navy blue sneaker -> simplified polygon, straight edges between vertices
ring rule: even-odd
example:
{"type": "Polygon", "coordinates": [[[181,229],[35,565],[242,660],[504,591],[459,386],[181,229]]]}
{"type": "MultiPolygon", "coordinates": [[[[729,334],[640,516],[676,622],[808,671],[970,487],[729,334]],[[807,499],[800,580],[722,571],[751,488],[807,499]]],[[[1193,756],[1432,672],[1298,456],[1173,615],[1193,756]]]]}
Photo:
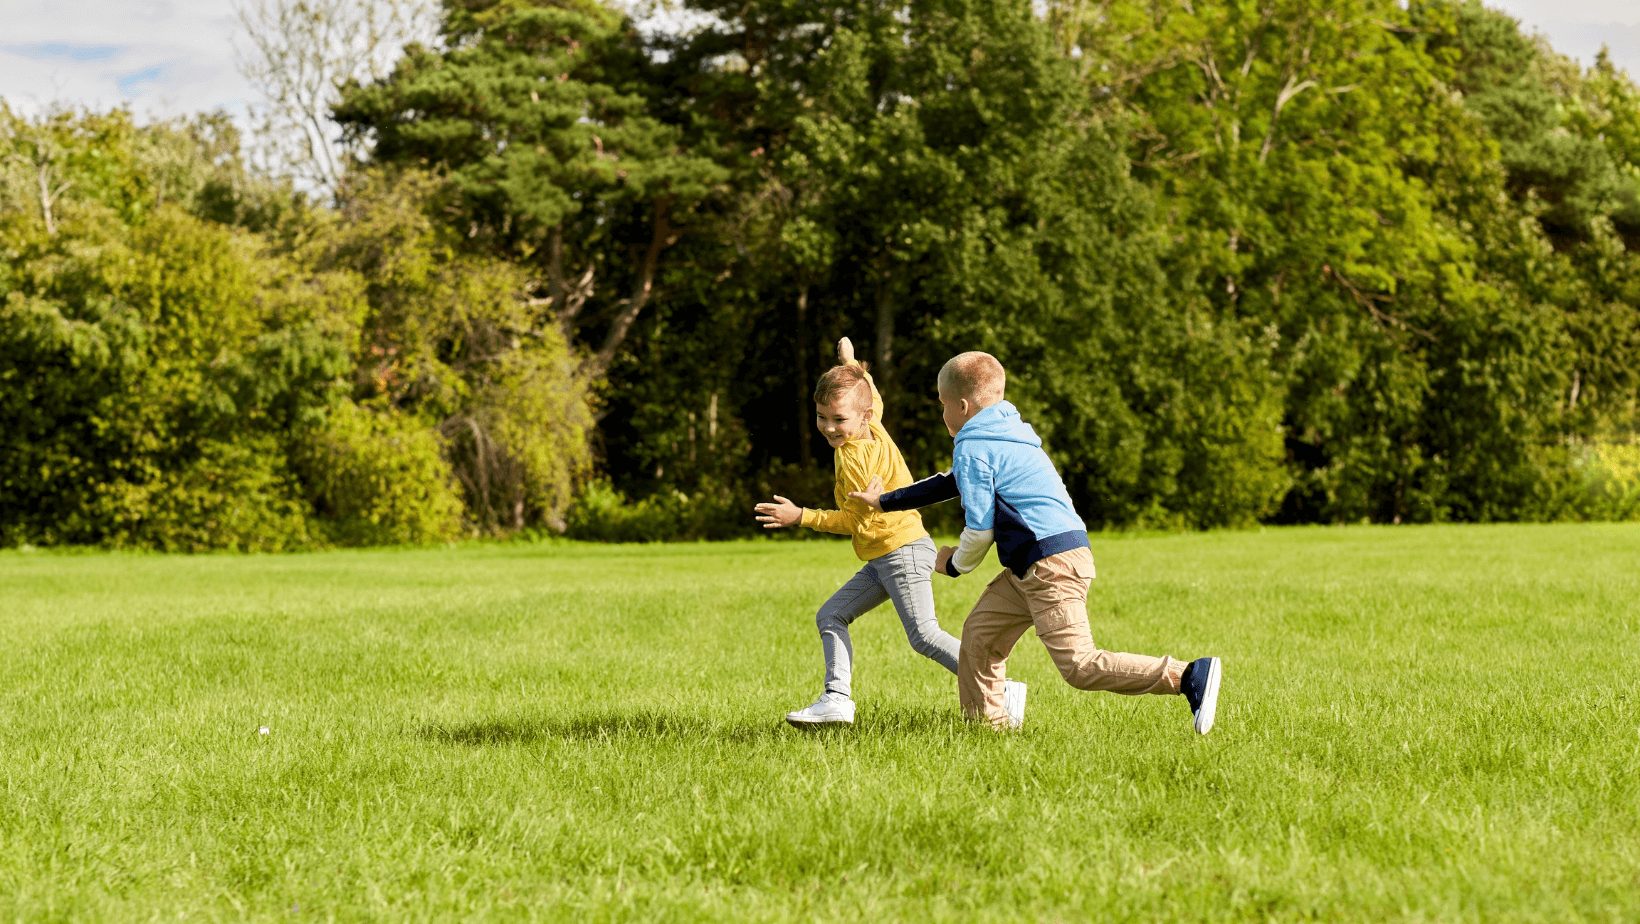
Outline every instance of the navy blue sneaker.
{"type": "Polygon", "coordinates": [[[1207,734],[1214,725],[1217,702],[1222,676],[1222,661],[1216,657],[1204,657],[1192,661],[1186,668],[1181,678],[1181,692],[1186,698],[1194,717],[1194,729],[1199,734],[1207,734]]]}

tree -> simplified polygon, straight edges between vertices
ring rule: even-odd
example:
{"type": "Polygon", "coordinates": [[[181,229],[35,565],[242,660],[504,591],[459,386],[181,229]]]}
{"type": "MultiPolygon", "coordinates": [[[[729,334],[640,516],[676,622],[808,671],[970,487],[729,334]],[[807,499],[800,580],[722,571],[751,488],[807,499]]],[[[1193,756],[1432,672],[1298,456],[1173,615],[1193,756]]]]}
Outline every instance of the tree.
{"type": "Polygon", "coordinates": [[[420,420],[438,443],[461,489],[467,524],[483,533],[506,533],[529,527],[563,528],[563,516],[590,464],[591,407],[588,386],[557,326],[542,318],[525,294],[527,270],[486,255],[461,253],[453,233],[432,220],[427,202],[441,184],[426,173],[358,171],[341,190],[342,207],[312,237],[308,259],[315,268],[351,275],[364,289],[368,307],[359,320],[352,395],[362,405],[420,420]]]}
{"type": "MultiPolygon", "coordinates": [[[[902,6],[871,3],[711,5],[721,24],[668,50],[674,87],[688,88],[695,113],[709,113],[745,172],[734,259],[718,274],[754,286],[764,312],[741,338],[749,347],[739,382],[780,381],[775,391],[745,396],[741,407],[765,437],[794,404],[806,420],[808,373],[792,387],[794,368],[816,371],[825,358],[811,351],[845,332],[869,348],[902,446],[920,469],[940,465],[950,448],[926,395],[942,360],[959,349],[991,348],[1017,373],[1014,393],[1049,438],[1085,511],[1095,521],[1241,522],[1266,511],[1283,484],[1271,376],[1203,375],[1194,396],[1202,403],[1152,426],[1169,386],[1130,374],[1143,362],[1171,351],[1199,349],[1193,359],[1258,366],[1266,347],[1233,324],[1195,323],[1201,304],[1189,297],[1172,303],[1158,260],[1165,242],[1151,233],[1148,198],[1130,180],[1118,146],[1083,93],[1073,68],[1028,4],[921,2],[902,6]],[[1197,490],[1224,474],[1209,463],[1206,479],[1184,472],[1192,463],[1243,458],[1246,493],[1197,490]],[[1201,441],[1207,408],[1229,420],[1234,439],[1201,441]],[[1221,388],[1240,387],[1249,400],[1232,400],[1221,388]]],[[[791,435],[806,441],[812,428],[805,421],[791,435]]]]}
{"type": "Polygon", "coordinates": [[[18,164],[17,152],[49,151],[65,186],[49,229],[40,213],[12,204],[16,183],[0,183],[0,364],[0,542],[104,544],[186,550],[214,548],[285,549],[340,542],[423,541],[453,537],[462,529],[461,498],[433,427],[388,405],[363,409],[349,397],[353,360],[369,305],[363,279],[347,267],[319,267],[301,244],[322,229],[315,214],[287,187],[254,179],[236,157],[237,138],[218,117],[137,127],[127,112],[104,114],[54,112],[30,123],[0,111],[0,162],[18,164]]]}
{"type": "Polygon", "coordinates": [[[240,167],[230,156],[236,141],[213,120],[137,127],[125,112],[100,115],[53,112],[31,123],[1,112],[0,157],[17,163],[17,151],[48,152],[64,193],[49,214],[0,207],[0,248],[8,257],[0,283],[0,375],[6,385],[0,413],[8,437],[0,454],[0,532],[8,541],[89,542],[191,549],[224,546],[281,549],[313,540],[306,513],[291,487],[284,434],[292,423],[309,420],[335,398],[343,363],[342,352],[321,335],[334,307],[307,287],[290,285],[291,265],[262,251],[253,233],[203,218],[194,209],[220,206],[221,191],[235,187],[240,167]],[[286,363],[265,366],[262,359],[286,346],[286,363]]]}
{"type": "Polygon", "coordinates": [[[443,25],[444,52],[412,47],[388,79],[350,87],[335,114],[354,139],[369,141],[372,160],[382,165],[421,165],[441,171],[447,182],[441,220],[462,229],[468,243],[531,268],[538,309],[555,320],[569,342],[586,347],[584,371],[589,381],[601,379],[654,294],[663,256],[688,228],[693,213],[726,175],[710,158],[687,149],[681,128],[658,119],[647,108],[651,67],[631,21],[595,0],[475,0],[449,8],[443,25]]]}
{"type": "Polygon", "coordinates": [[[277,175],[288,176],[312,192],[333,195],[356,156],[356,149],[347,143],[331,114],[345,84],[376,80],[386,76],[405,45],[432,39],[438,5],[432,0],[237,0],[234,10],[241,27],[240,43],[236,47],[239,69],[262,97],[250,108],[262,166],[277,175]]]}
{"type": "Polygon", "coordinates": [[[1529,487],[1544,477],[1544,450],[1560,427],[1550,398],[1561,386],[1564,319],[1492,268],[1513,259],[1526,266],[1537,243],[1511,232],[1516,213],[1485,127],[1453,96],[1443,64],[1426,50],[1420,14],[1384,0],[1330,4],[1323,12],[1301,2],[1238,2],[1197,7],[1138,0],[1105,4],[1060,16],[1065,45],[1078,48],[1092,93],[1136,122],[1133,152],[1140,179],[1158,192],[1179,241],[1174,273],[1207,281],[1214,314],[1265,328],[1274,346],[1273,367],[1285,392],[1283,420],[1295,486],[1284,501],[1284,518],[1399,520],[1526,515],[1537,503],[1529,487]],[[1146,36],[1136,43],[1122,39],[1130,28],[1146,36]]]}

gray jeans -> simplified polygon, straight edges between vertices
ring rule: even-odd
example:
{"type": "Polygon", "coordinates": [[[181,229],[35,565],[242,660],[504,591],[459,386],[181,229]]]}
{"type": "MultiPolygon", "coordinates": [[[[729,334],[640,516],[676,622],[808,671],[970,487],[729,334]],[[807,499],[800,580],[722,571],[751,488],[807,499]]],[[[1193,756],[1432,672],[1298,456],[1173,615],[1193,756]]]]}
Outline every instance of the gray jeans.
{"type": "Polygon", "coordinates": [[[852,646],[848,626],[860,616],[888,600],[892,600],[913,649],[956,674],[959,640],[942,629],[935,616],[931,579],[937,548],[926,536],[867,563],[818,610],[816,621],[821,638],[826,670],[825,690],[851,696],[852,646]]]}

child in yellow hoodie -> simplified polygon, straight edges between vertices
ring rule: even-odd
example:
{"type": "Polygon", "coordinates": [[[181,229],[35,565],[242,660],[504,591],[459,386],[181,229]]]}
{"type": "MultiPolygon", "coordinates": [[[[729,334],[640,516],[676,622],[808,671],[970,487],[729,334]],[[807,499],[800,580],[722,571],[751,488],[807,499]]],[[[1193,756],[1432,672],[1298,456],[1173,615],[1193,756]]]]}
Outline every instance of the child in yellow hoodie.
{"type": "MultiPolygon", "coordinates": [[[[851,686],[853,651],[848,629],[855,619],[884,602],[892,599],[913,650],[956,674],[959,641],[940,627],[935,614],[931,580],[937,551],[915,510],[885,513],[849,496],[878,480],[890,490],[913,483],[904,458],[882,424],[883,402],[865,365],[854,358],[852,343],[845,337],[838,343],[838,364],[821,375],[815,391],[816,426],[835,451],[834,509],[802,509],[780,495],[753,508],[766,530],[796,526],[852,536],[854,552],[866,564],[821,606],[816,616],[825,666],[824,690],[813,704],[786,714],[787,721],[797,727],[852,723],[855,712],[851,686]]],[[[1010,726],[1016,727],[1023,722],[1025,684],[1007,680],[1004,697],[1010,726]]]]}

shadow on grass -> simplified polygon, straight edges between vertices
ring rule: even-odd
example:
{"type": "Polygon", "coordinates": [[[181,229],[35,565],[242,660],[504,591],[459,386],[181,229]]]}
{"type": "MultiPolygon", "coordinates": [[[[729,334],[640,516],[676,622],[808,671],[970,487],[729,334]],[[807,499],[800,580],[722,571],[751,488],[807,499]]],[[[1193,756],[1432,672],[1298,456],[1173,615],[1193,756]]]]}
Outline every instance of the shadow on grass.
{"type": "Polygon", "coordinates": [[[886,733],[926,734],[965,730],[961,719],[937,713],[889,708],[873,710],[852,726],[791,727],[778,717],[758,722],[723,721],[655,710],[580,714],[555,718],[525,716],[455,724],[430,724],[418,730],[421,737],[441,743],[473,746],[524,745],[551,742],[592,742],[608,740],[681,741],[717,740],[741,743],[763,741],[814,739],[844,740],[865,734],[874,736],[886,733]]]}
{"type": "Polygon", "coordinates": [[[542,717],[518,717],[457,724],[434,724],[421,729],[421,736],[442,743],[474,746],[534,744],[557,741],[582,742],[625,739],[648,740],[698,740],[709,739],[742,742],[772,739],[783,730],[770,723],[754,724],[716,721],[679,714],[653,711],[591,713],[554,718],[542,717]]]}

